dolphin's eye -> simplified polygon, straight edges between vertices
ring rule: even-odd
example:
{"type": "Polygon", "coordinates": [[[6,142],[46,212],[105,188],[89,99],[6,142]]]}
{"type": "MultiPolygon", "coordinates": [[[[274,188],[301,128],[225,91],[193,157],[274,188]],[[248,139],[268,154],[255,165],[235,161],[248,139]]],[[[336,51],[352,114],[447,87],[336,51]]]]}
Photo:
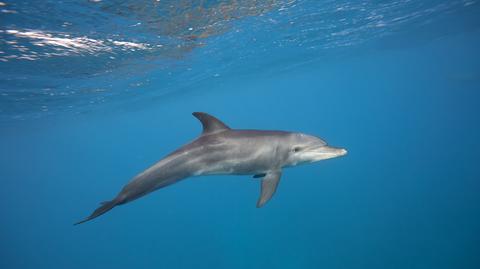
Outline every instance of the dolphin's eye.
{"type": "Polygon", "coordinates": [[[294,147],[293,150],[293,152],[298,152],[302,150],[302,148],[300,147],[294,147]]]}

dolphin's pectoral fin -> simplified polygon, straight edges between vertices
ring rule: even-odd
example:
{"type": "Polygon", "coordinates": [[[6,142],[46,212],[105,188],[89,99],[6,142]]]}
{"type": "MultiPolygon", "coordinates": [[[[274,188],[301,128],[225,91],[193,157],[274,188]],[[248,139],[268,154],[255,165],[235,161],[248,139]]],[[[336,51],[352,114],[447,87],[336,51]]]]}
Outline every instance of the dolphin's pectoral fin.
{"type": "Polygon", "coordinates": [[[262,207],[265,203],[269,201],[274,194],[277,188],[281,175],[281,170],[277,170],[275,171],[271,171],[266,174],[265,175],[261,181],[261,194],[257,202],[257,208],[258,208],[262,207]]]}
{"type": "Polygon", "coordinates": [[[266,176],[266,174],[264,173],[262,174],[256,174],[252,177],[255,178],[262,178],[266,176]]]}
{"type": "Polygon", "coordinates": [[[231,129],[228,126],[221,121],[214,117],[206,113],[200,112],[194,112],[193,115],[202,122],[203,130],[202,135],[208,135],[231,129]]]}

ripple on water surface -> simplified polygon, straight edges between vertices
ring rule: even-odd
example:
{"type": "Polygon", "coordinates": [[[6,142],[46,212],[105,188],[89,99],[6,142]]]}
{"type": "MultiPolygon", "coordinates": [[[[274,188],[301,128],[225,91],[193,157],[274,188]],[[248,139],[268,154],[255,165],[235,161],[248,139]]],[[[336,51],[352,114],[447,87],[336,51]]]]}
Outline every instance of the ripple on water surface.
{"type": "Polygon", "coordinates": [[[252,0],[228,1],[103,1],[99,0],[83,1],[52,1],[28,2],[0,2],[0,81],[0,111],[2,120],[31,118],[63,112],[81,113],[118,100],[124,100],[146,93],[159,95],[184,89],[204,80],[223,78],[229,74],[242,72],[259,73],[272,66],[291,68],[320,58],[339,50],[347,50],[370,41],[397,34],[412,26],[432,25],[451,14],[479,8],[476,0],[441,1],[415,1],[407,0],[374,2],[370,1],[306,1],[284,0],[256,1],[252,0]]]}

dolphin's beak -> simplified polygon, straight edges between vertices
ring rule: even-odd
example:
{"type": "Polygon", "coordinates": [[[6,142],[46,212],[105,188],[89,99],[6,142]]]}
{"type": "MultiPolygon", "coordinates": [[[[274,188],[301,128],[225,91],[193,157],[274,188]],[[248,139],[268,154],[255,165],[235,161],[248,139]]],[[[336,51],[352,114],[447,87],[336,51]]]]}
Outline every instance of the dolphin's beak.
{"type": "Polygon", "coordinates": [[[312,161],[317,161],[329,159],[346,155],[347,154],[347,150],[343,148],[339,148],[323,145],[324,146],[315,147],[307,150],[309,156],[312,161]]]}
{"type": "Polygon", "coordinates": [[[347,150],[343,148],[339,148],[338,151],[338,157],[346,155],[348,152],[347,150]]]}

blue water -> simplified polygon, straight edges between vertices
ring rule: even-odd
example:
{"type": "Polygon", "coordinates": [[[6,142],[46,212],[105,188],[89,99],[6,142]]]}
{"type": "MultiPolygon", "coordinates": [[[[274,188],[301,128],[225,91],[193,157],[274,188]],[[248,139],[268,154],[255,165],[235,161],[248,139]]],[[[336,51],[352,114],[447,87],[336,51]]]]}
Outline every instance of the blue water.
{"type": "Polygon", "coordinates": [[[480,135],[480,2],[473,0],[410,1],[406,0],[376,1],[124,1],[1,1],[0,12],[0,268],[399,268],[480,268],[480,173],[479,169],[480,135]],[[112,199],[128,180],[201,132],[200,123],[190,114],[195,111],[207,111],[234,128],[290,130],[317,135],[336,146],[348,148],[348,156],[285,170],[277,193],[263,209],[254,207],[259,193],[259,181],[246,176],[212,176],[189,179],[122,206],[84,225],[71,225],[90,214],[101,201],[112,199]]]}

